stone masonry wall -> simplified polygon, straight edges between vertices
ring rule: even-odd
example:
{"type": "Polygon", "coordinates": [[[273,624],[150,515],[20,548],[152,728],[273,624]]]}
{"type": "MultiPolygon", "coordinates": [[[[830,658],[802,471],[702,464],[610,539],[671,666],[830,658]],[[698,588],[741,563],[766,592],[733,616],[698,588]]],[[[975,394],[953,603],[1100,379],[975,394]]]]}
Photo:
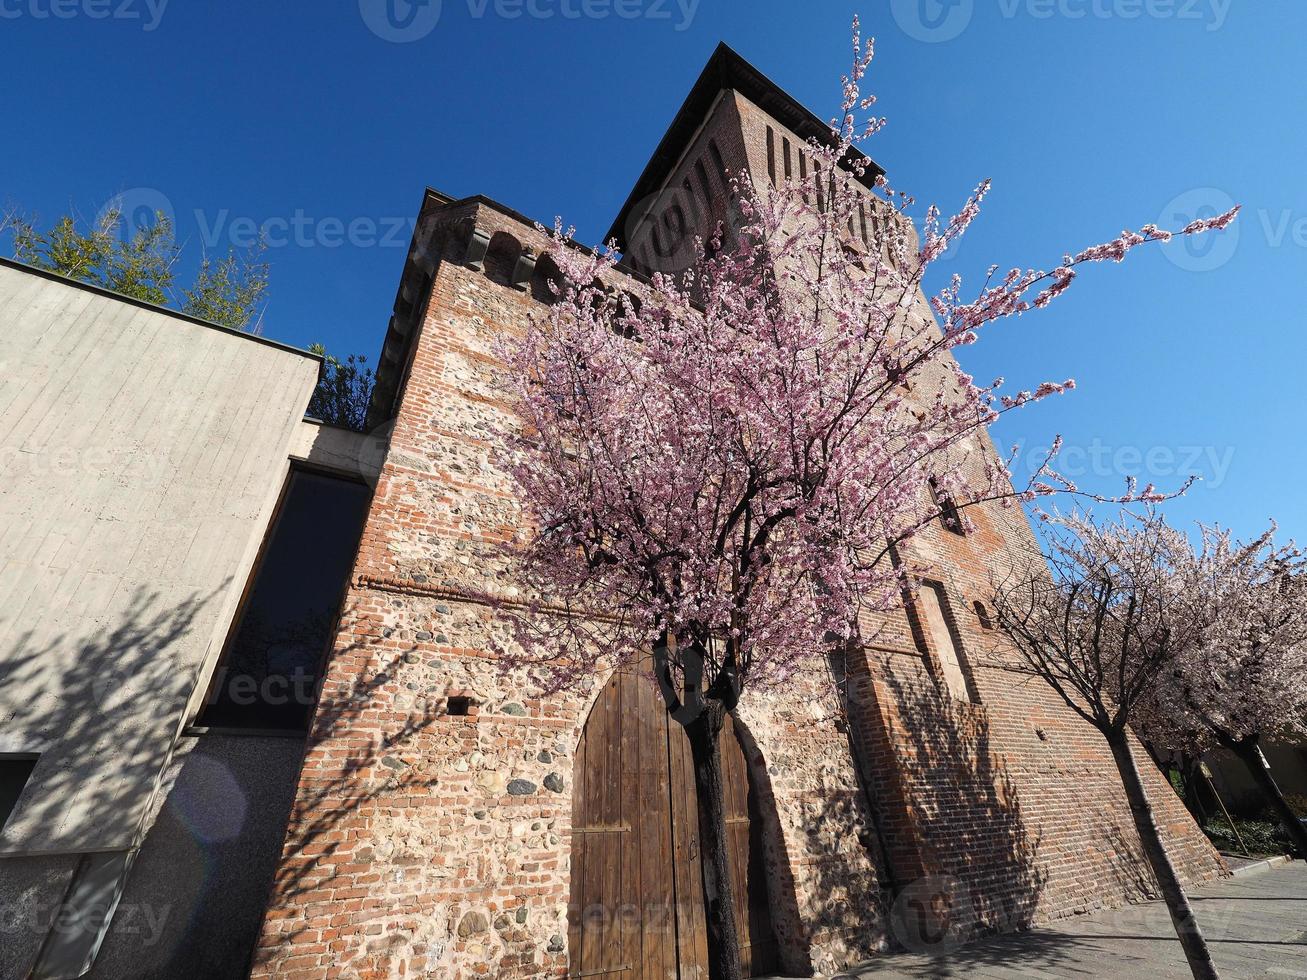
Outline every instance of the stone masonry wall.
{"type": "MultiPolygon", "coordinates": [[[[489,640],[507,626],[476,594],[513,588],[492,547],[517,520],[517,509],[489,458],[487,436],[503,417],[489,380],[491,340],[498,331],[516,329],[538,298],[507,286],[514,242],[540,247],[532,229],[483,207],[472,218],[493,239],[484,270],[468,269],[457,252],[441,257],[358,559],[312,736],[253,976],[350,976],[533,977],[565,974],[573,753],[601,678],[546,698],[533,678],[500,670],[489,640]],[[471,698],[470,715],[449,715],[450,697],[471,698]]],[[[772,884],[790,896],[775,924],[789,966],[825,969],[875,953],[884,939],[880,878],[865,846],[871,827],[830,687],[818,670],[804,690],[748,706],[740,712],[752,767],[772,798],[768,854],[772,884]]]]}
{"type": "MultiPolygon", "coordinates": [[[[540,272],[521,289],[512,285],[519,255],[543,249],[536,231],[518,216],[480,200],[438,206],[422,217],[445,229],[428,300],[419,306],[410,364],[329,669],[253,974],[257,977],[542,977],[566,974],[573,753],[602,677],[545,697],[537,678],[503,671],[492,653],[493,639],[508,642],[506,624],[483,597],[510,594],[513,580],[493,547],[515,528],[519,509],[490,459],[490,442],[507,417],[490,384],[493,337],[518,327],[544,295],[540,272]],[[465,248],[474,227],[488,254],[469,265],[465,248]],[[467,715],[452,714],[453,699],[467,699],[467,715]]],[[[963,930],[1008,928],[1139,897],[1152,887],[1107,746],[1041,682],[1021,673],[997,633],[983,627],[972,603],[987,596],[991,576],[1033,559],[1035,541],[1021,511],[985,506],[965,538],[936,526],[914,539],[903,558],[939,583],[975,687],[975,702],[953,700],[942,683],[934,639],[903,613],[878,618],[871,647],[818,663],[795,689],[747,698],[738,712],[750,764],[763,797],[770,896],[787,970],[831,972],[884,946],[891,918],[884,896],[947,882],[963,930]]],[[[772,159],[783,136],[796,154],[801,142],[736,93],[719,101],[669,184],[712,196],[696,206],[717,218],[726,213],[711,140],[727,169],[767,172],[766,127],[772,126],[772,159]]],[[[1183,877],[1195,882],[1223,872],[1220,862],[1173,793],[1141,753],[1140,765],[1183,877]]],[[[647,224],[633,234],[633,251],[647,268],[667,268],[647,224]]],[[[657,222],[674,199],[653,200],[657,222]]]]}

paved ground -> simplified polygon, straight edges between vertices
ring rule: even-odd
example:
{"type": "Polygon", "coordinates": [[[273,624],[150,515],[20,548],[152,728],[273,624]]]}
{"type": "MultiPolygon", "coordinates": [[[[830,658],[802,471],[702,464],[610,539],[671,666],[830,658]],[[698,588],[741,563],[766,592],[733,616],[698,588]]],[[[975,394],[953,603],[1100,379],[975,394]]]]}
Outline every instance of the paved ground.
{"type": "MultiPolygon", "coordinates": [[[[979,980],[1015,980],[1019,978],[1104,978],[1108,980],[1186,980],[1190,975],[1164,906],[1159,901],[1071,920],[1031,931],[976,942],[942,957],[890,955],[843,976],[860,978],[937,978],[964,977],[979,980]]],[[[1307,980],[1307,864],[1299,861],[1269,869],[1254,869],[1196,891],[1190,896],[1223,980],[1307,980]]]]}

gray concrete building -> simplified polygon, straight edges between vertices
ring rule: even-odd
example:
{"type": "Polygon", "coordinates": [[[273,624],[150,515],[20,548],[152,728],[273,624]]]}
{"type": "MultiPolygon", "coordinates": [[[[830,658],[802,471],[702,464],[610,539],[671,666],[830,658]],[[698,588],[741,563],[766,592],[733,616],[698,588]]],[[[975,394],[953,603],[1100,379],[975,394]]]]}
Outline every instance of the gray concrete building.
{"type": "Polygon", "coordinates": [[[0,978],[239,976],[246,972],[294,792],[317,676],[363,521],[381,451],[375,441],[304,418],[322,363],[312,354],[0,260],[0,823],[0,978]]]}

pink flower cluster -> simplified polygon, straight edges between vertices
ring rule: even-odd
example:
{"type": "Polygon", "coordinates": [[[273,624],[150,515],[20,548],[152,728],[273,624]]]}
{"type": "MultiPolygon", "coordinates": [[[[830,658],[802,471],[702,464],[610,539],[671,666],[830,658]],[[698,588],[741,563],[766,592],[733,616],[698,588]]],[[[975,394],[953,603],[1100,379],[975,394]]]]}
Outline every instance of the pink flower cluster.
{"type": "Polygon", "coordinates": [[[707,653],[707,685],[727,672],[735,684],[775,684],[859,629],[863,613],[897,605],[902,571],[891,560],[892,545],[911,537],[941,514],[934,477],[966,521],[970,507],[1078,489],[1046,464],[1029,487],[1014,491],[1008,466],[991,456],[980,433],[1001,414],[1073,389],[1075,382],[1046,383],[1011,397],[997,395],[1003,380],[979,387],[950,357],[996,319],[1046,306],[1072,284],[1076,264],[1117,257],[1163,234],[1155,229],[1083,251],[1051,272],[1012,270],[998,282],[995,267],[975,297],[963,298],[960,278],[926,302],[921,285],[927,269],[976,219],[990,184],[984,181],[948,221],[931,208],[918,246],[908,211],[912,200],[879,179],[872,194],[845,165],[857,143],[880,130],[883,119],[857,120],[874,103],[860,88],[873,54],[854,25],[854,68],[842,79],[841,110],[828,142],[813,141],[823,193],[800,177],[762,193],[741,173],[733,184],[738,226],[696,246],[698,261],[684,275],[655,275],[646,289],[622,275],[616,253],[579,250],[558,227],[549,254],[561,274],[556,300],[518,336],[501,339],[502,386],[516,414],[496,462],[510,473],[525,511],[522,532],[511,549],[525,594],[539,597],[538,609],[573,610],[575,615],[533,615],[507,659],[551,660],[565,647],[570,678],[637,657],[667,636],[679,647],[707,653]],[[848,234],[869,207],[876,238],[868,247],[848,234]]]}

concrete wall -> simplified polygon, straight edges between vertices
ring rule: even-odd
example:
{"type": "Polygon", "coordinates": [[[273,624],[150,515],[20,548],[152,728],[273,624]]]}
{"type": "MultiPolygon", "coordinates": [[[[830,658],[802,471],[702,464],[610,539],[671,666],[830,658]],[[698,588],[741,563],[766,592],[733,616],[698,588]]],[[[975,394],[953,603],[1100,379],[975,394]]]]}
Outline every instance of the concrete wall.
{"type": "MultiPolygon", "coordinates": [[[[1236,814],[1260,815],[1267,807],[1264,795],[1241,760],[1229,751],[1219,748],[1208,752],[1204,758],[1212,772],[1212,780],[1227,807],[1236,814]]],[[[1263,751],[1278,786],[1286,798],[1295,798],[1293,802],[1307,801],[1307,740],[1295,743],[1269,742],[1263,746],[1263,751]]]]}
{"type": "Polygon", "coordinates": [[[111,980],[128,976],[164,980],[181,977],[238,980],[246,975],[283,839],[304,748],[303,738],[208,735],[184,739],[175,761],[176,777],[131,869],[113,921],[89,977],[111,980]]]}
{"type": "Polygon", "coordinates": [[[0,837],[0,855],[120,850],[133,846],[199,675],[219,649],[285,473],[290,447],[319,372],[313,356],[7,263],[0,263],[0,675],[0,752],[40,752],[35,772],[0,837]]]}

